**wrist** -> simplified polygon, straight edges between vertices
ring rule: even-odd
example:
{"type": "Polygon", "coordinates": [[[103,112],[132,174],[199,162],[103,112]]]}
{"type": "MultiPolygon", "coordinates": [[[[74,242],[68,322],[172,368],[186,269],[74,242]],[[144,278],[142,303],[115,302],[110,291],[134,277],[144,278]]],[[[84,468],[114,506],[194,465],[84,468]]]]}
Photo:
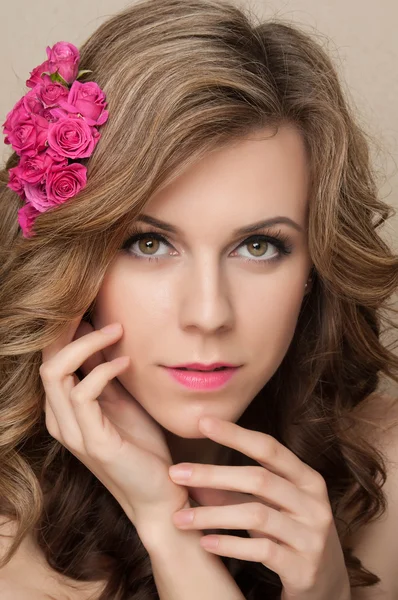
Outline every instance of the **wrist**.
{"type": "MultiPolygon", "coordinates": [[[[185,508],[191,508],[190,500],[187,495],[186,499],[172,507],[154,507],[141,513],[134,523],[137,532],[144,546],[149,552],[158,548],[164,541],[169,542],[172,536],[177,542],[178,534],[189,532],[179,530],[172,521],[172,517],[174,513],[185,508]]],[[[197,533],[196,537],[201,535],[197,532],[193,531],[192,533],[197,533]]]]}
{"type": "Polygon", "coordinates": [[[204,534],[197,530],[181,530],[176,527],[172,521],[170,516],[162,521],[156,520],[149,522],[143,523],[137,528],[137,532],[143,544],[151,558],[161,558],[166,552],[168,559],[171,559],[174,553],[178,559],[184,549],[194,544],[198,546],[200,538],[204,534]]]}

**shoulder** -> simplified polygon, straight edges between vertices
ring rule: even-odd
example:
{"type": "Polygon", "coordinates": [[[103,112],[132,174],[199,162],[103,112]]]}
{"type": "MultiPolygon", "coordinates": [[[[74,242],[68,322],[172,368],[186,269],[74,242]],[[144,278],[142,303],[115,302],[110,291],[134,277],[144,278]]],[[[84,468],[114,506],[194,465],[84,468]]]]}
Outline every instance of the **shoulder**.
{"type": "MultiPolygon", "coordinates": [[[[10,546],[12,541],[12,539],[15,534],[15,523],[4,515],[0,514],[0,557],[3,558],[10,546]]],[[[0,569],[0,579],[2,574],[3,569],[0,569]]]]}
{"type": "MultiPolygon", "coordinates": [[[[31,590],[21,589],[20,585],[16,585],[13,579],[10,575],[13,571],[11,561],[4,567],[0,569],[0,596],[2,600],[28,600],[32,595],[29,595],[31,590]]],[[[0,556],[2,560],[11,544],[15,531],[15,523],[7,519],[4,515],[0,515],[0,556]]],[[[38,597],[33,595],[33,597],[38,600],[38,597]]]]}
{"type": "Polygon", "coordinates": [[[0,577],[0,594],[1,600],[44,600],[48,599],[55,600],[52,596],[45,596],[40,592],[25,588],[18,586],[7,580],[2,580],[0,577]]]}
{"type": "MultiPolygon", "coordinates": [[[[35,587],[30,580],[30,572],[33,570],[37,571],[37,563],[30,564],[25,561],[27,541],[23,540],[20,547],[9,563],[0,569],[0,596],[1,600],[55,600],[54,596],[49,595],[44,593],[35,587]],[[24,577],[21,580],[20,573],[24,573],[24,577]]],[[[0,514],[0,557],[3,558],[10,547],[17,528],[15,521],[11,520],[0,514]]]]}
{"type": "Polygon", "coordinates": [[[354,555],[360,559],[364,567],[374,573],[381,579],[381,583],[368,588],[354,588],[352,592],[352,600],[392,600],[398,597],[397,565],[396,560],[398,553],[398,537],[397,533],[398,513],[398,396],[382,395],[372,395],[358,411],[359,421],[357,426],[361,426],[363,432],[382,454],[385,461],[387,479],[382,489],[385,495],[387,504],[387,510],[380,518],[367,524],[353,536],[350,540],[354,555]]]}
{"type": "MultiPolygon", "coordinates": [[[[22,541],[17,551],[8,564],[0,570],[0,600],[93,600],[101,595],[106,585],[106,581],[85,582],[76,580],[62,575],[51,567],[47,562],[44,556],[30,535],[27,535],[22,541]]],[[[0,513],[0,557],[4,556],[11,544],[17,528],[16,522],[8,519],[0,513]]]]}

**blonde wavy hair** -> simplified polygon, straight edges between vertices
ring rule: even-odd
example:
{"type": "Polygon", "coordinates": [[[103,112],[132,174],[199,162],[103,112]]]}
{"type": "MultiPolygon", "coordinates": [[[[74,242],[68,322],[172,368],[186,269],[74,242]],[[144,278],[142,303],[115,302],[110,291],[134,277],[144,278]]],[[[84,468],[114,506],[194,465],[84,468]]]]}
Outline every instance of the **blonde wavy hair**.
{"type": "MultiPolygon", "coordinates": [[[[134,3],[102,24],[80,48],[80,68],[93,71],[81,80],[96,81],[106,94],[110,117],[101,130],[102,137],[91,158],[82,161],[88,168],[88,184],[76,198],[37,217],[34,238],[23,239],[16,217],[22,200],[7,186],[9,169],[17,164],[18,156],[12,153],[0,176],[0,513],[17,522],[17,533],[0,566],[8,563],[26,534],[33,533],[52,568],[73,579],[87,581],[108,580],[99,600],[148,600],[158,597],[147,553],[134,527],[114,498],[86,467],[47,432],[44,416],[44,392],[39,372],[42,349],[56,339],[71,320],[84,313],[89,321],[105,272],[126,238],[127,228],[152,196],[199,159],[261,127],[294,124],[301,132],[308,151],[311,180],[308,232],[310,253],[314,265],[312,289],[304,301],[293,340],[279,368],[241,417],[238,423],[273,435],[325,478],[352,586],[370,586],[380,581],[377,575],[368,571],[347,545],[348,536],[385,512],[386,504],[382,486],[387,478],[383,454],[363,435],[352,435],[352,428],[361,421],[357,408],[374,396],[382,375],[398,383],[398,357],[380,340],[383,331],[391,331],[396,342],[396,326],[387,313],[397,312],[389,302],[398,285],[398,258],[377,230],[395,211],[379,198],[376,171],[370,160],[370,136],[364,131],[344,94],[333,61],[317,39],[296,26],[275,19],[259,22],[245,10],[222,0],[146,0],[134,3]]],[[[280,598],[281,584],[278,575],[259,564],[222,558],[248,600],[280,598]]],[[[231,454],[231,465],[245,460],[231,454]]]]}

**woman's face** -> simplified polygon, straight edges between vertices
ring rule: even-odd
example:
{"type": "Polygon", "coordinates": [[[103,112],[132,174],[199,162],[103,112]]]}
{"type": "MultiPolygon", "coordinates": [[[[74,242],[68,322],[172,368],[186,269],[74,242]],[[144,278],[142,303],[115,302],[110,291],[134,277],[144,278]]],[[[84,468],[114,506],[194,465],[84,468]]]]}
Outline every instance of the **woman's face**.
{"type": "Polygon", "coordinates": [[[143,222],[138,223],[141,232],[161,234],[164,242],[149,236],[120,251],[108,270],[97,298],[93,319],[95,329],[116,321],[123,325],[124,333],[120,341],[104,351],[107,361],[124,354],[131,357],[130,367],[117,378],[156,421],[173,434],[186,438],[204,438],[197,428],[200,417],[207,415],[236,422],[255,396],[277,370],[292,341],[311,265],[307,244],[306,230],[309,184],[308,163],[303,141],[296,128],[283,126],[273,138],[269,129],[262,130],[208,156],[151,199],[141,213],[172,226],[178,233],[171,233],[143,222]],[[207,363],[224,362],[240,366],[226,384],[216,389],[200,390],[189,388],[176,381],[165,367],[193,362],[207,363]],[[280,217],[291,220],[248,233],[234,232],[255,223],[280,217]],[[274,241],[255,236],[284,237],[291,248],[290,254],[280,253],[274,241]]]}

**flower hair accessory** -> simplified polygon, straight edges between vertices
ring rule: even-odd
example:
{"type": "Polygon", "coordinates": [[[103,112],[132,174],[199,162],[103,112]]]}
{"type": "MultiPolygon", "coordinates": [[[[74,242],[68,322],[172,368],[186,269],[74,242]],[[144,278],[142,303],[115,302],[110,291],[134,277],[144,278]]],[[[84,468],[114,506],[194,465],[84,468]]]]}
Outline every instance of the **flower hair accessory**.
{"type": "Polygon", "coordinates": [[[4,143],[10,144],[20,158],[18,166],[10,169],[8,187],[19,194],[25,203],[18,213],[18,218],[24,237],[33,237],[32,228],[35,218],[41,213],[64,202],[77,195],[87,182],[87,169],[79,160],[91,156],[101,136],[97,128],[105,123],[108,118],[106,96],[95,82],[80,83],[77,79],[91,70],[78,70],[80,58],[79,50],[71,43],[59,41],[52,48],[46,47],[47,60],[32,70],[26,84],[31,89],[19,100],[8,114],[3,125],[5,137],[4,143]]]}

